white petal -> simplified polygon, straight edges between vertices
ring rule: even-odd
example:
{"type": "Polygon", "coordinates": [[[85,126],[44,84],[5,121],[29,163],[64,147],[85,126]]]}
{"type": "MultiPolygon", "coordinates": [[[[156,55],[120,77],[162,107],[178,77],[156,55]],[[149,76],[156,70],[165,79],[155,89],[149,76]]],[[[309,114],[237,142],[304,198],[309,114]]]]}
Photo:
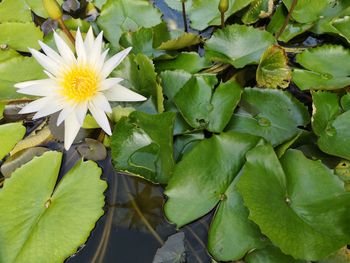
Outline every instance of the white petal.
{"type": "Polygon", "coordinates": [[[62,64],[63,62],[62,57],[55,51],[50,47],[41,41],[39,41],[39,43],[42,49],[48,57],[55,61],[58,64],[62,64]]]}
{"type": "Polygon", "coordinates": [[[50,115],[63,109],[66,105],[64,99],[60,99],[56,100],[53,100],[48,103],[40,110],[33,116],[33,119],[37,119],[42,117],[50,115]]]}
{"type": "Polygon", "coordinates": [[[103,33],[102,31],[101,31],[95,40],[91,51],[91,54],[89,54],[89,62],[91,65],[95,65],[98,64],[99,60],[101,56],[102,43],[103,33]]]}
{"type": "Polygon", "coordinates": [[[62,38],[55,32],[54,33],[54,37],[56,44],[58,50],[62,57],[65,62],[69,65],[76,62],[75,56],[70,48],[62,38]]]}
{"type": "Polygon", "coordinates": [[[58,84],[53,81],[49,81],[44,81],[47,83],[41,84],[36,84],[19,89],[16,91],[19,93],[36,96],[54,96],[59,88],[58,84]]]}
{"type": "Polygon", "coordinates": [[[134,92],[127,88],[119,84],[115,84],[114,86],[107,90],[103,91],[103,92],[108,100],[111,101],[143,101],[147,100],[147,98],[135,92],[134,92]]]}
{"type": "Polygon", "coordinates": [[[35,112],[40,110],[44,107],[50,102],[54,99],[51,97],[44,97],[39,99],[38,99],[30,103],[24,107],[22,109],[19,113],[21,114],[25,114],[35,112]]]}
{"type": "Polygon", "coordinates": [[[121,78],[110,78],[106,79],[102,82],[99,90],[101,91],[103,90],[107,90],[114,86],[115,85],[119,83],[124,80],[121,78]]]}
{"type": "Polygon", "coordinates": [[[76,39],[75,44],[77,56],[78,62],[81,63],[85,64],[86,62],[86,58],[87,54],[86,53],[84,44],[82,36],[79,27],[76,34],[76,39]]]}
{"type": "Polygon", "coordinates": [[[70,105],[72,106],[68,106],[63,109],[60,113],[57,120],[57,126],[59,126],[67,117],[73,113],[76,107],[76,105],[70,105]]]}
{"type": "Polygon", "coordinates": [[[95,66],[95,68],[97,72],[101,72],[103,66],[107,55],[109,51],[109,49],[108,49],[104,51],[97,60],[95,66]]]}
{"type": "Polygon", "coordinates": [[[105,96],[101,93],[98,93],[93,99],[92,101],[95,106],[100,109],[104,111],[105,112],[111,113],[112,111],[111,107],[108,101],[105,96]]]}
{"type": "Polygon", "coordinates": [[[90,27],[87,34],[86,35],[84,43],[85,47],[86,54],[89,55],[92,51],[93,46],[94,42],[94,37],[92,27],[90,27]]]}
{"type": "Polygon", "coordinates": [[[34,80],[28,81],[17,83],[14,85],[15,87],[20,89],[35,85],[39,85],[48,86],[53,85],[55,82],[50,79],[43,79],[41,80],[34,80]]]}
{"type": "Polygon", "coordinates": [[[100,109],[95,106],[92,102],[89,102],[89,103],[88,107],[92,115],[102,129],[109,135],[111,135],[112,134],[108,120],[105,113],[100,109]]]}
{"type": "Polygon", "coordinates": [[[87,102],[83,102],[79,104],[78,104],[75,110],[77,119],[79,124],[82,126],[83,123],[87,112],[87,102]]]}
{"type": "Polygon", "coordinates": [[[58,64],[53,60],[52,59],[36,50],[32,49],[29,49],[33,56],[38,62],[43,67],[52,74],[56,76],[59,74],[60,70],[60,68],[58,64]]]}
{"type": "Polygon", "coordinates": [[[128,54],[132,48],[130,47],[118,53],[111,58],[106,61],[102,69],[101,74],[103,79],[108,77],[110,73],[114,70],[128,54]]]}
{"type": "Polygon", "coordinates": [[[64,146],[66,150],[70,150],[69,149],[74,141],[74,140],[78,133],[80,128],[80,126],[76,118],[76,114],[72,113],[65,119],[65,133],[64,146]]]}

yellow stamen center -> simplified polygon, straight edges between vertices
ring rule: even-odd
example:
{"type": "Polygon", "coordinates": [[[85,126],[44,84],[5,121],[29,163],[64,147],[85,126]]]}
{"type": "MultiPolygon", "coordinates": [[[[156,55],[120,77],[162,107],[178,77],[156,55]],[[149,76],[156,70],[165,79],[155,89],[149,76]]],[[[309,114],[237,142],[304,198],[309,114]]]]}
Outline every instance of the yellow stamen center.
{"type": "Polygon", "coordinates": [[[68,98],[77,102],[80,102],[88,100],[94,96],[97,92],[99,83],[99,79],[95,71],[91,69],[84,67],[76,67],[67,72],[64,76],[62,85],[63,87],[62,94],[68,98]]]}

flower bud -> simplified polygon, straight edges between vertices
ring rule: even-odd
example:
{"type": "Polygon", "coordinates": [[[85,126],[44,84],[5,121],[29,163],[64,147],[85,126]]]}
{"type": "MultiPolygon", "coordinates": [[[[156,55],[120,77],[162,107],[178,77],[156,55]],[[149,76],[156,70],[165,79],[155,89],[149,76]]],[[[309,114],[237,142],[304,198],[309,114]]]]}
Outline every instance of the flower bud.
{"type": "Polygon", "coordinates": [[[56,0],[43,0],[43,3],[44,7],[48,14],[51,19],[57,20],[61,18],[63,14],[60,6],[57,2],[56,0]]]}
{"type": "Polygon", "coordinates": [[[227,11],[229,7],[229,0],[220,0],[218,7],[219,11],[222,13],[228,12],[227,11]]]}

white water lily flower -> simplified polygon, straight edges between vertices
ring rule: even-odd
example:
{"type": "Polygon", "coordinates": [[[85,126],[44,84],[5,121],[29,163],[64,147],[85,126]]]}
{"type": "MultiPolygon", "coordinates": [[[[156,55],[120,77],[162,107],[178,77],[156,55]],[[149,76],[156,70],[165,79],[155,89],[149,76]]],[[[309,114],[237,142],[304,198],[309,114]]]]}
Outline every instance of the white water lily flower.
{"type": "Polygon", "coordinates": [[[44,68],[44,72],[48,75],[48,79],[28,81],[15,84],[17,92],[42,97],[30,103],[19,112],[25,114],[35,112],[34,119],[50,115],[56,112],[60,111],[56,125],[60,125],[64,120],[65,126],[65,138],[64,143],[65,149],[69,149],[82,125],[88,109],[92,115],[100,126],[107,134],[111,135],[111,129],[105,113],[110,113],[112,110],[108,101],[144,101],[146,98],[118,84],[124,79],[118,78],[107,78],[110,74],[130,52],[131,48],[124,49],[106,61],[108,50],[102,51],[103,37],[102,31],[95,39],[91,28],[90,28],[84,41],[79,30],[77,31],[75,44],[76,56],[62,38],[54,31],[54,37],[59,54],[45,44],[39,41],[41,47],[45,54],[33,49],[29,49],[33,56],[44,68]]]}

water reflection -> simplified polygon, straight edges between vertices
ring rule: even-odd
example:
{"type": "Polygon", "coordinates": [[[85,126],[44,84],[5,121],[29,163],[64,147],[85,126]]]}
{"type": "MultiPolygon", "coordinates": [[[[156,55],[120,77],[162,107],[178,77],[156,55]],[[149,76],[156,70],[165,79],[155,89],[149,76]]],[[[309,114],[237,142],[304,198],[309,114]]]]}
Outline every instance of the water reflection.
{"type": "MultiPolygon", "coordinates": [[[[110,152],[106,159],[98,162],[99,166],[103,168],[103,173],[102,178],[108,181],[109,186],[105,194],[106,197],[105,214],[98,222],[86,244],[73,256],[65,261],[68,263],[108,263],[112,262],[131,263],[152,263],[158,248],[163,246],[168,237],[176,233],[175,226],[167,222],[163,214],[163,189],[159,186],[153,185],[141,179],[121,174],[115,172],[111,163],[110,152]]],[[[178,261],[194,263],[198,262],[207,263],[212,262],[205,249],[208,228],[208,224],[210,215],[181,229],[185,235],[185,261],[178,261]]],[[[73,147],[64,155],[63,164],[60,173],[61,176],[72,167],[77,160],[81,158],[77,151],[73,147]]],[[[59,145],[49,147],[59,149],[59,145]]]]}

